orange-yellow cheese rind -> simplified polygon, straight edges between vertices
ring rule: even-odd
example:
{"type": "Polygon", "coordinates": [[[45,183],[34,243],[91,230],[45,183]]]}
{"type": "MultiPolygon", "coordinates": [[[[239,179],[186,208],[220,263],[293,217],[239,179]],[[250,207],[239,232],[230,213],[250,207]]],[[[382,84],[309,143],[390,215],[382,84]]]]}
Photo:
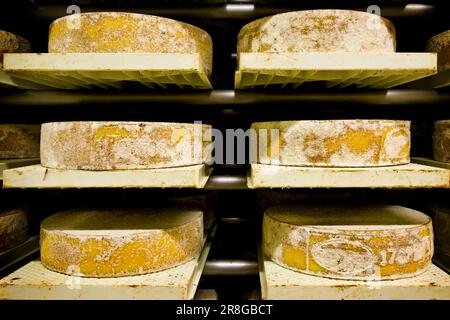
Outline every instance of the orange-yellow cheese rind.
{"type": "Polygon", "coordinates": [[[74,14],[57,19],[50,25],[48,49],[50,53],[168,53],[199,54],[205,73],[210,76],[212,69],[212,40],[208,33],[192,25],[174,20],[156,16],[132,13],[116,12],[94,12],[90,13],[74,14]]]}
{"type": "Polygon", "coordinates": [[[433,252],[433,232],[430,218],[424,219],[425,223],[418,225],[400,225],[394,226],[372,225],[363,227],[363,223],[357,226],[327,226],[323,225],[311,226],[295,225],[283,222],[277,219],[276,209],[272,208],[271,214],[265,214],[263,222],[263,241],[265,255],[281,266],[297,271],[312,275],[331,278],[354,280],[390,280],[411,277],[424,272],[431,263],[433,252]]]}
{"type": "Polygon", "coordinates": [[[410,121],[383,120],[306,120],[302,121],[259,122],[251,124],[257,137],[257,163],[267,164],[301,166],[346,167],[368,167],[406,164],[410,162],[410,121]]]}

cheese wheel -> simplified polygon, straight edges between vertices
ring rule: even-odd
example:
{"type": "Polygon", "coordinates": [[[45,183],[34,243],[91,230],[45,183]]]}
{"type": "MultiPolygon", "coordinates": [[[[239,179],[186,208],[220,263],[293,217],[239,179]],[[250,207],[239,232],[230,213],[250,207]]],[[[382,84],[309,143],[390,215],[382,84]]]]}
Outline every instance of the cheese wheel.
{"type": "Polygon", "coordinates": [[[174,20],[156,16],[132,13],[110,12],[93,12],[65,16],[56,20],[50,25],[48,49],[49,53],[86,53],[90,52],[107,53],[123,52],[128,53],[172,53],[199,54],[205,72],[209,75],[212,69],[212,40],[208,33],[194,26],[174,20]]]}
{"type": "Polygon", "coordinates": [[[176,204],[185,208],[194,208],[199,210],[203,212],[204,225],[205,233],[208,233],[214,225],[215,218],[216,194],[208,193],[204,194],[190,196],[179,196],[171,198],[168,198],[169,203],[176,204]]]}
{"type": "Polygon", "coordinates": [[[4,53],[18,53],[31,52],[31,47],[29,42],[25,39],[19,36],[12,33],[6,31],[0,30],[0,69],[4,63],[2,58],[4,53]]]}
{"type": "Polygon", "coordinates": [[[433,141],[433,158],[438,161],[450,163],[450,120],[442,120],[434,122],[433,141]]]}
{"type": "Polygon", "coordinates": [[[278,14],[253,21],[242,28],[238,36],[237,52],[271,52],[276,53],[299,52],[395,52],[396,48],[395,29],[391,22],[376,15],[358,11],[342,10],[305,10],[278,14]]]}
{"type": "Polygon", "coordinates": [[[433,252],[433,234],[431,220],[428,216],[412,209],[396,206],[378,206],[360,205],[346,206],[329,204],[325,205],[306,205],[270,207],[265,213],[263,224],[263,241],[265,255],[281,266],[308,274],[332,278],[354,280],[383,280],[409,277],[422,273],[430,265],[433,252]]]}
{"type": "Polygon", "coordinates": [[[0,252],[7,250],[27,240],[29,235],[28,227],[29,223],[28,222],[29,218],[27,210],[23,208],[16,208],[14,209],[8,209],[0,211],[0,252]]]}
{"type": "Polygon", "coordinates": [[[41,164],[47,168],[98,170],[163,168],[193,165],[209,162],[211,157],[211,127],[207,125],[196,124],[136,122],[56,122],[43,124],[41,132],[41,164]]]}
{"type": "Polygon", "coordinates": [[[426,50],[430,52],[438,52],[438,70],[441,71],[445,70],[450,69],[450,30],[441,33],[433,37],[428,41],[426,46],[426,50]]]}
{"type": "Polygon", "coordinates": [[[173,208],[158,208],[154,209],[129,209],[71,210],[58,213],[51,216],[41,222],[41,262],[48,269],[70,275],[90,277],[114,277],[138,275],[167,269],[184,263],[193,259],[198,256],[202,247],[203,237],[203,220],[201,211],[195,210],[181,210],[173,208]]]}
{"type": "Polygon", "coordinates": [[[432,209],[435,215],[434,216],[433,222],[435,238],[436,247],[436,251],[447,257],[447,259],[450,263],[450,208],[447,206],[434,206],[432,209]]]}
{"type": "Polygon", "coordinates": [[[0,159],[23,158],[35,158],[39,157],[39,153],[40,125],[10,124],[0,124],[0,159]]]}
{"type": "Polygon", "coordinates": [[[410,163],[410,121],[380,120],[313,120],[311,121],[290,121],[253,123],[252,127],[258,138],[258,162],[264,164],[271,164],[303,166],[354,167],[363,167],[393,165],[410,163]]]}

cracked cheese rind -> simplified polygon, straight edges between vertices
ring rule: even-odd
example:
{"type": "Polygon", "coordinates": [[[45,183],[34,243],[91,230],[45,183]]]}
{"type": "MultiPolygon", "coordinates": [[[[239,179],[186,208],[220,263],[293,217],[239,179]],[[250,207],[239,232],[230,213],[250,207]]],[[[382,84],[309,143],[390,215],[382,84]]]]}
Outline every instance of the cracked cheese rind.
{"type": "Polygon", "coordinates": [[[122,122],[56,122],[43,124],[41,134],[41,163],[44,167],[62,169],[108,170],[121,169],[140,169],[163,168],[193,165],[210,162],[211,156],[211,129],[209,125],[183,123],[122,122]]]}
{"type": "Polygon", "coordinates": [[[450,163],[450,120],[442,120],[434,122],[433,141],[433,158],[438,161],[450,163]]]}
{"type": "Polygon", "coordinates": [[[304,121],[286,121],[253,123],[251,127],[256,130],[255,133],[258,138],[258,163],[267,164],[302,166],[347,167],[367,167],[406,164],[410,162],[410,121],[379,120],[306,120],[304,121]]]}
{"type": "Polygon", "coordinates": [[[164,270],[187,262],[198,256],[201,250],[203,241],[203,221],[202,212],[197,210],[183,210],[175,208],[159,208],[157,209],[112,209],[90,210],[71,210],[58,213],[51,216],[42,221],[40,234],[41,256],[41,262],[48,269],[70,275],[90,277],[114,277],[138,275],[164,270]]]}
{"type": "Polygon", "coordinates": [[[305,10],[278,14],[253,21],[242,28],[238,36],[237,52],[264,52],[279,53],[302,52],[395,52],[396,46],[395,29],[391,22],[379,16],[365,12],[345,10],[305,10]]]}
{"type": "Polygon", "coordinates": [[[426,46],[426,50],[429,52],[438,52],[438,71],[442,71],[450,69],[450,30],[441,33],[429,39],[426,46]]]}
{"type": "Polygon", "coordinates": [[[117,53],[121,52],[130,53],[172,53],[199,54],[202,61],[202,65],[206,74],[210,75],[212,70],[212,40],[208,33],[192,25],[166,18],[156,16],[132,13],[112,12],[93,12],[65,16],[56,20],[50,25],[48,49],[49,53],[117,53]]]}
{"type": "Polygon", "coordinates": [[[0,159],[36,158],[39,157],[39,153],[40,125],[16,124],[0,124],[0,159]]]}
{"type": "Polygon", "coordinates": [[[29,218],[27,210],[23,208],[16,208],[14,209],[5,209],[0,211],[0,252],[7,250],[27,240],[29,235],[29,229],[28,231],[29,222],[29,218]]]}
{"type": "Polygon", "coordinates": [[[265,212],[263,223],[263,242],[265,255],[281,266],[297,271],[313,275],[332,278],[354,280],[384,280],[411,277],[421,273],[430,265],[433,252],[433,233],[431,219],[426,215],[414,210],[398,206],[374,206],[302,205],[288,205],[268,208],[265,212]]]}

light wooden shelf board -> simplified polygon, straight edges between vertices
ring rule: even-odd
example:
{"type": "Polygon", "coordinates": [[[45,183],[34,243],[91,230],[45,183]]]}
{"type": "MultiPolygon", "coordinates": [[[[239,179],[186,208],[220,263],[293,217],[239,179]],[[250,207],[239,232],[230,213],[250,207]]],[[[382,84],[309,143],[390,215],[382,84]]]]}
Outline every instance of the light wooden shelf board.
{"type": "Polygon", "coordinates": [[[265,87],[273,85],[280,87],[292,85],[295,89],[305,82],[318,81],[326,81],[328,87],[346,87],[352,85],[359,87],[365,87],[381,89],[391,88],[400,85],[435,74],[437,69],[437,55],[433,53],[238,53],[238,69],[235,74],[235,89],[248,89],[258,87],[265,87]]]}

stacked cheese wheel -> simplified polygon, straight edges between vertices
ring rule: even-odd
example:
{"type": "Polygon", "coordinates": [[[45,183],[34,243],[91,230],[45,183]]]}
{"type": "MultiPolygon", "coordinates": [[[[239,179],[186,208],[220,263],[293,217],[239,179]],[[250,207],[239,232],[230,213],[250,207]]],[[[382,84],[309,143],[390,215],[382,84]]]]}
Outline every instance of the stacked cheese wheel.
{"type": "Polygon", "coordinates": [[[378,120],[314,120],[312,121],[290,121],[253,123],[252,126],[258,138],[257,162],[264,164],[270,164],[294,166],[358,167],[367,167],[406,164],[410,161],[410,121],[378,120]]]}
{"type": "Polygon", "coordinates": [[[185,166],[206,163],[211,160],[211,127],[207,125],[180,123],[124,122],[57,122],[43,124],[41,136],[41,163],[44,167],[62,169],[106,170],[123,169],[146,169],[185,166]]]}
{"type": "Polygon", "coordinates": [[[39,157],[39,147],[40,125],[8,124],[0,124],[0,159],[9,159],[32,158],[39,157]]]}
{"type": "Polygon", "coordinates": [[[410,277],[424,272],[430,264],[433,253],[433,234],[430,217],[415,210],[397,206],[343,205],[324,204],[320,205],[303,205],[277,206],[266,209],[263,225],[263,241],[265,255],[281,266],[312,275],[332,278],[354,280],[384,280],[410,277]]]}
{"type": "Polygon", "coordinates": [[[139,275],[164,270],[184,263],[197,257],[202,247],[203,239],[203,221],[202,212],[197,210],[184,210],[177,208],[164,208],[142,209],[82,209],[60,212],[45,219],[41,224],[41,260],[43,265],[51,270],[71,275],[90,277],[113,277],[139,275]]]}
{"type": "Polygon", "coordinates": [[[212,40],[208,33],[194,26],[174,20],[156,16],[132,13],[110,12],[94,12],[66,16],[56,20],[50,25],[48,49],[49,53],[86,53],[90,52],[107,53],[123,52],[130,53],[169,53],[198,54],[205,73],[209,75],[212,70],[212,40]]]}

